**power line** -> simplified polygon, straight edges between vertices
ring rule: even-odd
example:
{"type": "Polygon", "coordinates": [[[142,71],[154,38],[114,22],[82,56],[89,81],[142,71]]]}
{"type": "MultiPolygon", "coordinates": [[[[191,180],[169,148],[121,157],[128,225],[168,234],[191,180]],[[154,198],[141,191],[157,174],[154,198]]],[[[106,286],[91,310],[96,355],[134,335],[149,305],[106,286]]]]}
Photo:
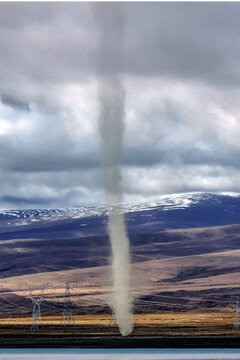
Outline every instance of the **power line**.
{"type": "Polygon", "coordinates": [[[19,308],[22,309],[28,310],[30,309],[23,306],[20,306],[13,302],[1,295],[0,296],[0,297],[6,301],[14,306],[19,308]]]}

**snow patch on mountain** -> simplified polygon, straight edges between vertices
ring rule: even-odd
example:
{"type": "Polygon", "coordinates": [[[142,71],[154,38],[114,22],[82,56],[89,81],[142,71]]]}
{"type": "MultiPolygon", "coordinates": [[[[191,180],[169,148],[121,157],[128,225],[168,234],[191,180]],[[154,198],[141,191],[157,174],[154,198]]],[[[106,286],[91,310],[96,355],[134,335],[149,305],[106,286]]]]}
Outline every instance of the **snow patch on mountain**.
{"type": "MultiPolygon", "coordinates": [[[[14,223],[15,226],[19,226],[28,225],[32,223],[41,221],[46,222],[56,221],[70,219],[79,219],[91,217],[97,217],[107,215],[107,208],[103,206],[99,207],[79,207],[75,206],[70,208],[50,209],[37,209],[15,210],[0,210],[0,221],[6,220],[14,223]]],[[[217,193],[210,193],[195,192],[191,193],[174,194],[161,196],[156,202],[152,202],[137,204],[128,204],[124,205],[123,210],[126,213],[141,212],[155,209],[159,209],[164,212],[168,211],[185,209],[194,206],[199,205],[197,204],[210,202],[211,204],[216,203],[221,203],[225,199],[233,199],[240,198],[240,193],[227,192],[217,193]]]]}

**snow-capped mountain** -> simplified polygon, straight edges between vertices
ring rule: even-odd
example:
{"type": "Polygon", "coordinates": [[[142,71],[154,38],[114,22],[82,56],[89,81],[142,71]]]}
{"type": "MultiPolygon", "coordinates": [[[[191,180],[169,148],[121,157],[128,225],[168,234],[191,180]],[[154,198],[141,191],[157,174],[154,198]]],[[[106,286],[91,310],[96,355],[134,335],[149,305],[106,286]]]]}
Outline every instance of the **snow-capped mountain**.
{"type": "MultiPolygon", "coordinates": [[[[149,232],[170,229],[231,224],[240,222],[240,193],[185,193],[162,196],[156,202],[124,205],[123,210],[126,215],[126,221],[129,232],[149,232]]],[[[54,232],[55,236],[76,236],[76,234],[101,234],[106,233],[107,213],[107,207],[71,207],[73,208],[51,209],[4,210],[0,210],[0,237],[3,238],[3,234],[14,232],[11,236],[16,236],[17,232],[22,234],[27,232],[31,235],[37,233],[37,237],[41,237],[51,233],[51,238],[54,232]]]]}
{"type": "MultiPolygon", "coordinates": [[[[236,199],[240,201],[240,193],[227,192],[219,193],[212,193],[195,192],[191,193],[185,193],[160,196],[158,200],[159,201],[136,204],[127,204],[123,206],[123,211],[126,213],[147,211],[158,208],[164,211],[179,210],[184,209],[204,203],[208,203],[214,205],[214,203],[221,203],[227,200],[231,202],[231,200],[236,204],[236,199]]],[[[50,221],[54,221],[68,217],[72,219],[106,215],[108,211],[106,207],[80,207],[74,206],[70,208],[48,209],[32,209],[10,210],[0,210],[0,221],[4,219],[24,219],[29,222],[46,220],[50,221]]]]}

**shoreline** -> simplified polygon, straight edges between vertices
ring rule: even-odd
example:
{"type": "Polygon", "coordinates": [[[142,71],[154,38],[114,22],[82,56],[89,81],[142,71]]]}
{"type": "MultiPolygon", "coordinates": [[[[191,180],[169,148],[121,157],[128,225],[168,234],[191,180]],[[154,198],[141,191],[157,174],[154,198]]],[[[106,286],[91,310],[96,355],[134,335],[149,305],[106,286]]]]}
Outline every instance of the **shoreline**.
{"type": "Polygon", "coordinates": [[[240,348],[240,336],[183,336],[169,337],[165,336],[159,337],[151,337],[143,336],[137,337],[133,336],[127,337],[116,336],[110,337],[89,337],[67,336],[56,336],[46,337],[37,335],[28,337],[24,336],[6,336],[2,337],[0,334],[0,349],[7,348],[77,348],[88,348],[92,349],[97,348],[107,348],[111,349],[118,348],[123,348],[127,349],[132,348],[138,349],[149,348],[162,348],[164,349],[169,348],[178,349],[197,348],[201,349],[208,348],[233,348],[240,348]]]}

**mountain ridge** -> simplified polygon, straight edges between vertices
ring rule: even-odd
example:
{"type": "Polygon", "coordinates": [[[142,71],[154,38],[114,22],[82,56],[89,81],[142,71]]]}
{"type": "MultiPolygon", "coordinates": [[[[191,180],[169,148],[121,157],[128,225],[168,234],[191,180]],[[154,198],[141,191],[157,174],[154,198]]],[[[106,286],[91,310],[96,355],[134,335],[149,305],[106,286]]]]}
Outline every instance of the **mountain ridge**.
{"type": "MultiPolygon", "coordinates": [[[[128,213],[128,212],[145,211],[157,207],[161,207],[165,210],[178,209],[189,207],[200,202],[204,200],[217,198],[217,197],[240,198],[240,193],[230,192],[192,192],[188,193],[184,193],[165,195],[160,196],[158,200],[154,202],[144,202],[136,204],[123,204],[122,206],[123,212],[128,213]]],[[[107,214],[108,210],[106,206],[90,206],[86,207],[82,206],[73,206],[69,208],[50,208],[28,209],[0,209],[0,218],[4,216],[11,218],[11,217],[15,217],[32,218],[37,216],[52,215],[58,216],[59,214],[63,214],[68,215],[70,212],[74,216],[81,218],[82,217],[95,216],[93,215],[99,216],[107,214]]]]}
{"type": "MultiPolygon", "coordinates": [[[[234,193],[188,193],[168,196],[163,196],[161,201],[141,204],[137,204],[123,207],[127,229],[129,234],[140,233],[148,233],[172,229],[194,228],[208,226],[218,226],[230,224],[236,224],[240,222],[240,194],[234,193]]],[[[95,235],[107,235],[107,216],[108,212],[106,207],[94,208],[82,208],[58,209],[44,209],[10,210],[0,211],[0,240],[5,240],[13,238],[29,238],[34,237],[39,239],[52,238],[71,238],[95,235]]]]}

